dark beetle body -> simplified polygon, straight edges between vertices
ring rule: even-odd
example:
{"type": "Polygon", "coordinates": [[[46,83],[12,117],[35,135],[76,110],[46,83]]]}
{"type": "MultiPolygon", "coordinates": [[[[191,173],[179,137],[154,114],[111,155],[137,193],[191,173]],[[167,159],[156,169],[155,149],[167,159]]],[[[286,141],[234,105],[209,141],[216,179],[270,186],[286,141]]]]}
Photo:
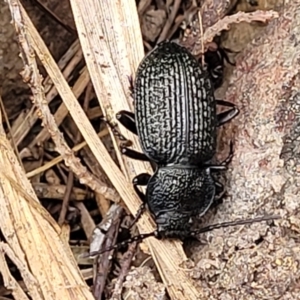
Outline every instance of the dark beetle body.
{"type": "Polygon", "coordinates": [[[158,237],[183,238],[189,236],[191,223],[191,217],[196,216],[202,216],[209,208],[213,201],[215,195],[216,189],[214,182],[210,174],[209,169],[191,168],[170,167],[166,167],[158,168],[149,181],[146,193],[146,201],[150,211],[154,218],[157,225],[158,237]]]}
{"type": "Polygon", "coordinates": [[[189,220],[191,216],[204,214],[213,201],[215,193],[215,186],[208,170],[198,168],[214,156],[216,148],[217,127],[216,120],[216,103],[213,93],[212,85],[209,75],[186,49],[174,43],[166,42],[160,44],[149,54],[142,61],[137,71],[134,91],[136,127],[143,152],[153,161],[157,163],[158,168],[148,183],[146,195],[146,202],[157,223],[159,233],[165,236],[185,236],[189,230],[189,220]]]}
{"type": "Polygon", "coordinates": [[[160,44],[149,54],[142,61],[137,71],[134,93],[136,124],[141,145],[145,154],[159,165],[179,164],[187,166],[191,165],[196,166],[208,161],[214,156],[216,147],[216,103],[213,93],[212,85],[209,75],[186,49],[174,43],[166,42],[160,44]]]}
{"type": "Polygon", "coordinates": [[[191,217],[203,215],[210,207],[215,197],[217,188],[211,174],[211,170],[223,170],[227,168],[223,165],[211,165],[211,161],[216,151],[217,127],[227,122],[237,115],[238,111],[233,104],[220,100],[215,100],[213,87],[210,75],[186,49],[173,42],[161,42],[142,61],[138,68],[133,92],[135,108],[135,114],[123,111],[117,116],[121,123],[133,132],[138,134],[139,139],[144,155],[129,149],[124,153],[131,157],[155,162],[156,170],[153,176],[148,176],[139,183],[139,179],[146,176],[137,176],[134,180],[135,189],[152,214],[157,225],[156,237],[184,238],[191,235],[191,217]],[[229,111],[216,115],[216,103],[231,107],[229,111]],[[146,196],[137,189],[136,185],[147,185],[146,196]]]}

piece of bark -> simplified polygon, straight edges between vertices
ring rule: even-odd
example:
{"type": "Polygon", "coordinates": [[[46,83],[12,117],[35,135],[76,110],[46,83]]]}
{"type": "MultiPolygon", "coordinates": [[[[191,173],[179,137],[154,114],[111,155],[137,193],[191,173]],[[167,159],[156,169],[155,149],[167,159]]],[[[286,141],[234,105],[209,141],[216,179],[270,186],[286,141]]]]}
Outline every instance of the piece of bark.
{"type": "Polygon", "coordinates": [[[204,289],[206,299],[298,299],[300,288],[299,284],[300,276],[299,266],[300,254],[299,233],[300,229],[299,174],[299,146],[300,70],[300,12],[299,1],[291,0],[286,2],[278,20],[271,21],[262,35],[250,44],[237,59],[237,65],[225,100],[235,102],[241,110],[240,115],[232,122],[220,130],[221,146],[227,145],[231,138],[235,141],[235,152],[230,172],[228,172],[229,182],[227,188],[228,196],[220,206],[211,223],[240,218],[247,218],[265,214],[279,214],[284,218],[270,227],[264,222],[248,226],[220,229],[202,236],[206,245],[199,248],[194,246],[192,256],[196,264],[192,272],[193,278],[198,279],[198,285],[204,289]]]}

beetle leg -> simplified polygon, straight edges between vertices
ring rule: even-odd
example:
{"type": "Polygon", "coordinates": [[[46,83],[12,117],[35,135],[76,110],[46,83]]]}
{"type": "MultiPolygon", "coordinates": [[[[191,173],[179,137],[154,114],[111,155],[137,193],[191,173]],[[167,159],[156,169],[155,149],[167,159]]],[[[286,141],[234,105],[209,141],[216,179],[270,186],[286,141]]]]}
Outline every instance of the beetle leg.
{"type": "Polygon", "coordinates": [[[131,145],[131,141],[130,141],[125,137],[124,137],[118,129],[117,126],[117,124],[114,124],[109,120],[104,117],[100,118],[110,127],[114,135],[125,144],[127,145],[125,146],[129,146],[131,145]]]}
{"type": "Polygon", "coordinates": [[[128,229],[132,228],[134,224],[136,224],[139,219],[143,213],[146,209],[146,206],[143,202],[143,204],[141,204],[133,220],[128,227],[128,229]]]}
{"type": "Polygon", "coordinates": [[[216,104],[219,105],[230,107],[236,107],[236,105],[228,101],[223,100],[219,99],[216,99],[216,104]]]}
{"type": "Polygon", "coordinates": [[[227,166],[232,160],[234,152],[233,149],[233,143],[231,140],[230,143],[229,147],[230,147],[229,153],[225,160],[220,164],[223,166],[227,166]]]}
{"type": "Polygon", "coordinates": [[[209,74],[210,74],[213,85],[215,89],[219,88],[222,84],[223,82],[224,62],[224,57],[222,52],[218,49],[209,49],[205,52],[204,57],[205,62],[207,65],[209,74]]]}
{"type": "Polygon", "coordinates": [[[120,146],[122,154],[127,156],[128,157],[136,160],[145,161],[149,161],[149,159],[145,154],[134,150],[127,147],[123,144],[123,145],[121,144],[120,146]]]}
{"type": "Polygon", "coordinates": [[[134,113],[128,111],[122,110],[116,114],[116,117],[121,124],[128,130],[132,132],[132,133],[137,135],[137,130],[135,122],[135,117],[134,113]]]}
{"type": "Polygon", "coordinates": [[[227,170],[227,167],[223,165],[212,165],[208,167],[211,171],[223,171],[227,170]]]}
{"type": "MultiPolygon", "coordinates": [[[[149,161],[149,158],[143,153],[127,148],[132,145],[132,142],[124,137],[114,124],[104,118],[102,118],[110,127],[115,136],[121,140],[122,142],[120,145],[120,149],[122,154],[126,155],[128,157],[138,160],[145,161],[149,161]]],[[[136,134],[136,128],[134,119],[134,115],[132,112],[124,111],[120,111],[116,116],[122,125],[130,131],[136,134]]]]}
{"type": "Polygon", "coordinates": [[[134,177],[132,181],[135,192],[137,193],[144,205],[146,202],[145,194],[141,192],[138,188],[138,186],[146,186],[148,183],[151,177],[152,176],[146,173],[142,173],[134,177]]]}
{"type": "Polygon", "coordinates": [[[229,64],[233,66],[237,65],[234,63],[236,62],[231,62],[227,53],[227,52],[232,53],[239,53],[234,51],[233,51],[227,48],[219,47],[219,50],[218,48],[219,53],[223,59],[224,60],[229,64]]]}
{"type": "Polygon", "coordinates": [[[218,165],[208,165],[207,167],[212,171],[220,171],[227,170],[227,166],[231,161],[233,157],[233,143],[234,142],[230,141],[230,145],[229,146],[230,148],[228,156],[226,157],[224,161],[223,161],[218,165]]]}
{"type": "Polygon", "coordinates": [[[227,106],[232,108],[228,110],[217,115],[217,126],[220,126],[228,122],[238,115],[239,113],[239,109],[232,103],[227,101],[221,100],[216,100],[217,105],[227,106]]]}
{"type": "Polygon", "coordinates": [[[223,184],[219,183],[221,182],[215,181],[216,190],[216,194],[210,207],[210,209],[214,208],[216,207],[222,203],[222,199],[225,193],[225,189],[223,185],[223,184]]]}
{"type": "Polygon", "coordinates": [[[131,223],[129,224],[128,229],[132,228],[138,221],[143,213],[144,213],[146,209],[146,205],[143,203],[142,203],[139,208],[131,223]]]}
{"type": "MultiPolygon", "coordinates": [[[[116,115],[116,117],[123,126],[127,129],[133,133],[137,135],[137,130],[135,122],[135,117],[134,113],[127,111],[124,110],[119,112],[116,115]]],[[[125,145],[120,145],[122,154],[134,159],[144,161],[149,161],[149,158],[143,153],[127,148],[128,145],[124,146],[125,145]]]]}
{"type": "Polygon", "coordinates": [[[216,191],[218,194],[223,192],[224,191],[224,187],[223,184],[217,181],[215,183],[216,187],[216,191]]]}
{"type": "Polygon", "coordinates": [[[128,76],[127,76],[129,83],[129,87],[130,95],[133,99],[134,93],[134,83],[132,75],[128,76]]]}
{"type": "Polygon", "coordinates": [[[211,208],[212,206],[212,208],[217,206],[222,203],[222,199],[226,191],[225,190],[224,185],[217,181],[215,182],[216,190],[216,195],[213,202],[211,208]]]}
{"type": "Polygon", "coordinates": [[[142,173],[134,177],[132,181],[133,185],[146,186],[148,183],[151,177],[151,175],[147,173],[142,173]]]}
{"type": "Polygon", "coordinates": [[[146,173],[142,173],[134,177],[132,181],[135,192],[137,193],[140,198],[142,202],[141,206],[140,207],[137,212],[136,216],[135,216],[133,221],[129,226],[130,229],[138,220],[146,208],[146,197],[144,193],[139,190],[138,186],[145,186],[148,184],[149,180],[152,177],[148,174],[146,173]]]}
{"type": "MultiPolygon", "coordinates": [[[[135,122],[135,118],[134,113],[128,111],[122,110],[116,114],[116,117],[121,124],[127,129],[133,133],[137,135],[137,130],[135,122]]],[[[120,145],[122,154],[134,159],[144,161],[149,161],[148,157],[144,154],[134,150],[127,148],[128,145],[120,145]]]]}

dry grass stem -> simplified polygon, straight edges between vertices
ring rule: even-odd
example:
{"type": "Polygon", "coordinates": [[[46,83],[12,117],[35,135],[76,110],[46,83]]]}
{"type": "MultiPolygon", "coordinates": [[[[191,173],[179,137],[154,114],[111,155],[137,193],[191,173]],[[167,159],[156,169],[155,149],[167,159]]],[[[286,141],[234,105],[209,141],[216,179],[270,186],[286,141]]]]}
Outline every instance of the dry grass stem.
{"type": "MultiPolygon", "coordinates": [[[[46,163],[42,166],[34,170],[29,172],[26,174],[27,178],[30,178],[36,176],[36,175],[45,171],[56,165],[62,161],[63,161],[64,157],[60,155],[60,156],[55,157],[54,159],[46,163]]],[[[84,141],[75,146],[71,149],[74,152],[76,152],[80,150],[88,144],[84,141]]],[[[108,129],[106,128],[98,134],[99,138],[100,138],[108,134],[108,129]]],[[[115,193],[114,191],[110,191],[108,190],[111,195],[109,198],[116,194],[115,193]]]]}
{"type": "MultiPolygon", "coordinates": [[[[16,119],[12,128],[12,136],[17,146],[22,142],[28,133],[32,128],[35,124],[38,118],[36,111],[36,107],[33,106],[25,115],[21,115],[16,119]]],[[[58,63],[59,68],[63,70],[63,74],[67,80],[74,69],[74,68],[82,59],[82,50],[78,47],[79,45],[77,41],[74,46],[70,48],[58,63]]],[[[83,72],[74,85],[72,89],[77,98],[81,94],[89,81],[89,76],[87,72],[83,72]]],[[[44,91],[46,95],[47,102],[50,103],[54,99],[57,94],[55,87],[48,77],[43,82],[44,87],[44,91]]],[[[64,105],[60,105],[64,108],[63,113],[60,112],[61,106],[55,114],[55,118],[58,125],[62,122],[63,118],[67,115],[67,111],[64,105]]],[[[30,146],[32,147],[35,143],[40,143],[50,136],[46,128],[45,130],[40,133],[38,138],[33,141],[30,146]]]]}

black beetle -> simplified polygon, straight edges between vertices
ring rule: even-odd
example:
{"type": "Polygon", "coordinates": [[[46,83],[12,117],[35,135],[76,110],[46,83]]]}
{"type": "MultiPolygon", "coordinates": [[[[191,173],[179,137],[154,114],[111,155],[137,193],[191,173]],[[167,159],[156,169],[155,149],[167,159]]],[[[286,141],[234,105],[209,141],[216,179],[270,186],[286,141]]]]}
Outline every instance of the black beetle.
{"type": "Polygon", "coordinates": [[[173,42],[166,41],[159,44],[143,59],[138,68],[133,93],[135,110],[135,114],[123,110],[117,114],[117,119],[129,130],[138,135],[143,153],[139,153],[131,149],[124,147],[121,152],[132,158],[154,162],[157,166],[154,175],[141,174],[134,178],[133,183],[136,191],[142,199],[143,203],[147,205],[157,224],[156,236],[160,238],[184,238],[191,235],[191,217],[203,215],[212,204],[218,190],[222,190],[223,186],[212,179],[211,171],[226,170],[226,165],[232,157],[232,151],[224,162],[220,165],[212,164],[211,160],[214,156],[216,151],[217,127],[229,121],[237,115],[239,111],[233,104],[222,100],[216,100],[210,75],[204,67],[184,48],[173,42]],[[227,111],[217,114],[216,109],[217,104],[232,107],[227,111]],[[137,185],[147,185],[146,196],[138,189],[137,185]]]}
{"type": "MultiPolygon", "coordinates": [[[[134,189],[140,197],[143,203],[134,221],[136,221],[147,205],[157,225],[157,229],[153,232],[139,235],[103,250],[93,252],[88,254],[91,256],[124,246],[134,241],[140,241],[151,236],[158,238],[178,238],[182,239],[219,228],[277,219],[280,216],[266,216],[243,220],[238,220],[211,225],[195,230],[191,229],[192,217],[204,215],[211,206],[217,195],[222,195],[224,187],[213,179],[211,172],[225,170],[233,155],[232,143],[230,143],[230,152],[227,158],[220,164],[213,164],[212,160],[216,152],[217,128],[233,119],[239,112],[235,105],[229,102],[215,99],[214,94],[213,75],[208,72],[207,67],[202,66],[185,48],[173,42],[166,41],[159,44],[143,59],[138,68],[134,88],[131,80],[131,86],[135,107],[135,114],[127,111],[122,111],[117,114],[117,118],[123,126],[138,136],[144,153],[122,146],[122,153],[132,158],[140,160],[146,160],[156,165],[155,173],[151,176],[143,173],[133,179],[134,189]],[[227,111],[217,114],[216,105],[231,107],[227,111]],[[145,195],[139,190],[138,186],[147,186],[145,195]]],[[[114,131],[121,139],[126,140],[118,131],[114,131]]]]}

